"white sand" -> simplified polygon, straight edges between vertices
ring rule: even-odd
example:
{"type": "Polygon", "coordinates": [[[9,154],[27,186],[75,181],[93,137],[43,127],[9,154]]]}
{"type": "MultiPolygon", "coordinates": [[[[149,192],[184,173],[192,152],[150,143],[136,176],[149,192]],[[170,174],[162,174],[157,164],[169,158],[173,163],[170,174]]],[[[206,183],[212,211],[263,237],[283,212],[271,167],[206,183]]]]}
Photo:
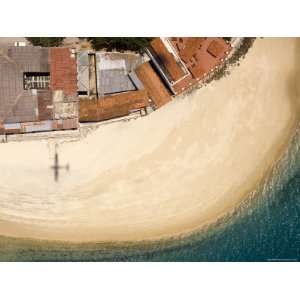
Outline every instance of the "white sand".
{"type": "Polygon", "coordinates": [[[259,182],[284,150],[298,122],[300,101],[298,96],[300,61],[300,41],[296,39],[258,39],[240,66],[233,69],[231,75],[206,87],[183,99],[178,99],[145,118],[125,123],[114,124],[102,127],[82,141],[65,144],[59,147],[60,163],[70,163],[70,172],[62,171],[59,182],[55,183],[49,166],[53,163],[53,153],[47,142],[17,142],[0,145],[0,234],[14,236],[47,239],[62,239],[76,241],[99,240],[130,240],[151,239],[189,232],[217,219],[236,206],[259,182]]]}

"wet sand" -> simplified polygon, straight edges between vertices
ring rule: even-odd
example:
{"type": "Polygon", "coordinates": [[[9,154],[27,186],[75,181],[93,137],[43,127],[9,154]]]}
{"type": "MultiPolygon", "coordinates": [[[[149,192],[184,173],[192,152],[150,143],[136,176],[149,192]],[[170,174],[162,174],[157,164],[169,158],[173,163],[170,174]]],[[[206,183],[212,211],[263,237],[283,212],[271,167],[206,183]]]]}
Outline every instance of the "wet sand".
{"type": "Polygon", "coordinates": [[[232,69],[230,76],[214,82],[186,97],[179,98],[145,118],[125,123],[112,124],[100,128],[81,141],[59,145],[60,164],[70,163],[70,171],[61,170],[59,183],[54,182],[50,167],[53,163],[54,147],[46,142],[14,142],[0,145],[0,234],[9,236],[76,241],[121,241],[155,239],[191,232],[217,220],[235,207],[257,186],[284,151],[299,121],[300,53],[300,41],[296,39],[258,39],[240,65],[232,69]]]}

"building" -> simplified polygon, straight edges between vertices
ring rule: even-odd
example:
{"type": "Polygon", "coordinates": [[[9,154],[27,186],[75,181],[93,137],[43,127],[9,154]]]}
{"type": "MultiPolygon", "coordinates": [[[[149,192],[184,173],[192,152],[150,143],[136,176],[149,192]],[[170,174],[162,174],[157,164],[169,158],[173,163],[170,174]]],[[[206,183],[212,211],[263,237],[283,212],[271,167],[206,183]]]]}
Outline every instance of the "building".
{"type": "Polygon", "coordinates": [[[0,134],[21,133],[67,129],[73,129],[78,127],[78,110],[77,87],[76,62],[75,56],[68,48],[46,48],[27,46],[22,47],[11,47],[1,48],[0,57],[0,134]]]}
{"type": "Polygon", "coordinates": [[[186,37],[184,38],[155,38],[152,42],[147,52],[158,72],[172,93],[175,95],[182,93],[206,77],[220,65],[229,53],[231,49],[231,45],[222,38],[205,37],[201,38],[186,37]]]}
{"type": "Polygon", "coordinates": [[[83,51],[78,53],[77,59],[78,79],[78,92],[80,104],[79,112],[80,118],[80,122],[93,122],[100,121],[127,116],[138,112],[142,115],[147,113],[147,108],[149,105],[149,98],[142,82],[138,77],[135,71],[136,67],[142,63],[141,57],[135,54],[83,51]]]}
{"type": "Polygon", "coordinates": [[[141,57],[134,54],[101,52],[85,51],[80,51],[77,56],[78,84],[78,95],[84,97],[89,96],[100,98],[105,96],[124,92],[133,91],[144,88],[137,82],[129,75],[134,73],[134,69],[141,63],[141,57]]]}
{"type": "Polygon", "coordinates": [[[0,49],[0,134],[35,132],[79,128],[79,122],[96,122],[138,114],[144,115],[153,109],[158,109],[170,101],[175,96],[187,90],[201,81],[219,67],[231,50],[231,45],[222,38],[204,38],[184,37],[182,38],[154,38],[147,49],[148,59],[139,55],[128,53],[82,51],[76,52],[67,48],[46,48],[27,46],[8,47],[0,49]]]}
{"type": "Polygon", "coordinates": [[[145,88],[148,94],[150,99],[151,99],[152,105],[155,109],[159,108],[164,105],[170,101],[171,101],[171,94],[170,92],[155,70],[152,66],[150,62],[146,62],[136,68],[135,72],[145,88]]]}
{"type": "Polygon", "coordinates": [[[143,90],[124,92],[102,97],[103,98],[85,99],[81,99],[80,104],[79,112],[80,118],[80,122],[96,122],[108,120],[110,119],[124,117],[136,113],[143,115],[147,114],[147,108],[149,105],[147,92],[143,90]]]}

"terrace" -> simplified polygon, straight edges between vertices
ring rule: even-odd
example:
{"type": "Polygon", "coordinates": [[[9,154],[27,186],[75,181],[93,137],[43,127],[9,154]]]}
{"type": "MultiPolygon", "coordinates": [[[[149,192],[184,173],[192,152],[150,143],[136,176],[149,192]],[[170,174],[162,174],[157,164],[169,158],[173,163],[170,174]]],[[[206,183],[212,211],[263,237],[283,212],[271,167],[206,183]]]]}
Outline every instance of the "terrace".
{"type": "Polygon", "coordinates": [[[176,95],[186,90],[204,78],[212,72],[221,64],[231,49],[231,45],[222,38],[200,38],[186,37],[184,38],[156,38],[151,42],[151,46],[148,52],[149,55],[157,69],[174,95],[176,95]]]}

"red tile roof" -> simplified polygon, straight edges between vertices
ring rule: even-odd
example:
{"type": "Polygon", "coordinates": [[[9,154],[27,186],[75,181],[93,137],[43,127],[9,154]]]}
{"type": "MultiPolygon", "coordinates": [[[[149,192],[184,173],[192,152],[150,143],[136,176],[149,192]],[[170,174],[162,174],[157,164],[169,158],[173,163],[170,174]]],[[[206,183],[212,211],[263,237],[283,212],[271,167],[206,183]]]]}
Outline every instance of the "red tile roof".
{"type": "Polygon", "coordinates": [[[77,93],[77,72],[76,61],[75,57],[72,57],[69,48],[50,48],[50,58],[49,56],[50,64],[50,88],[53,90],[63,90],[66,96],[75,96],[77,93]]]}

